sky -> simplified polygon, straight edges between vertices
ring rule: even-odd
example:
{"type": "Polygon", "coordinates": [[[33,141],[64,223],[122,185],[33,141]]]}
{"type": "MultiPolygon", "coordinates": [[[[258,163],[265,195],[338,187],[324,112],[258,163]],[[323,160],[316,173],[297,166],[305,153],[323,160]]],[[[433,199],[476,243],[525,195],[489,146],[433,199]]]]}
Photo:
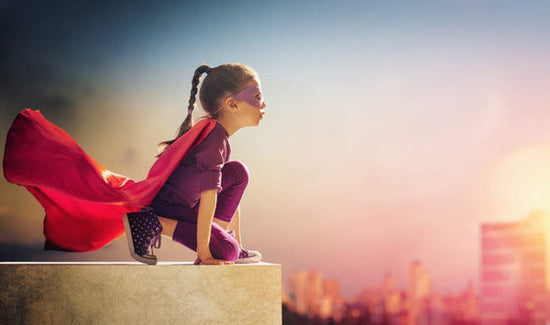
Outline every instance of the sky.
{"type": "MultiPolygon", "coordinates": [[[[430,275],[433,290],[443,293],[461,290],[479,278],[480,227],[483,222],[508,222],[526,217],[531,211],[550,209],[550,91],[550,40],[549,1],[474,1],[289,1],[267,2],[252,1],[154,2],[6,1],[0,2],[0,139],[2,143],[15,114],[27,107],[38,109],[50,120],[67,131],[89,155],[111,170],[140,181],[155,160],[157,142],[172,138],[185,114],[194,69],[202,64],[245,63],[258,71],[267,107],[261,127],[241,129],[231,137],[232,159],[244,161],[252,175],[241,205],[243,242],[247,248],[260,250],[267,261],[282,264],[284,277],[294,270],[318,270],[328,278],[341,279],[343,295],[352,296],[368,286],[382,284],[384,272],[392,272],[398,287],[406,288],[409,263],[419,259],[430,275]]],[[[42,209],[25,190],[0,179],[0,260],[130,260],[123,237],[93,253],[42,252],[42,209]]],[[[165,238],[159,256],[161,260],[193,260],[194,254],[165,238]]]]}

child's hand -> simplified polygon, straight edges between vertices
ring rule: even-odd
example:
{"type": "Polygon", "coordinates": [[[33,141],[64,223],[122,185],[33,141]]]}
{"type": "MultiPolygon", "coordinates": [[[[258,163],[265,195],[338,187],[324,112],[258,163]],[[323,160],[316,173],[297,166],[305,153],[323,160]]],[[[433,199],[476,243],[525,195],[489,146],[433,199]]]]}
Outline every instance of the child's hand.
{"type": "Polygon", "coordinates": [[[195,261],[194,260],[194,265],[200,265],[198,264],[209,265],[230,265],[235,263],[231,261],[229,261],[215,259],[214,258],[210,256],[206,258],[202,259],[197,255],[197,257],[195,261]]]}

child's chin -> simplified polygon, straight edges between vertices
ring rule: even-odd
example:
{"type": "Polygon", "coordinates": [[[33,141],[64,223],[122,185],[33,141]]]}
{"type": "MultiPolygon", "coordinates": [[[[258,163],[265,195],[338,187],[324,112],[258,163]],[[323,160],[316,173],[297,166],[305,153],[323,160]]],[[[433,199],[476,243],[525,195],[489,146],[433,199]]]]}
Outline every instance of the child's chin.
{"type": "Polygon", "coordinates": [[[250,123],[250,126],[255,127],[255,126],[259,126],[261,122],[261,119],[257,119],[259,120],[253,121],[250,123]]]}

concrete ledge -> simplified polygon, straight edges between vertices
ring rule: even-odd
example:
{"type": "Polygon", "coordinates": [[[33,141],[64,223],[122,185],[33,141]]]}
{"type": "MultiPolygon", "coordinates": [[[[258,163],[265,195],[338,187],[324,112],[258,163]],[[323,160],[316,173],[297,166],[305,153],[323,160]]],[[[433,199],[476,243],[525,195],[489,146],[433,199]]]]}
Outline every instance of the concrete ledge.
{"type": "Polygon", "coordinates": [[[173,263],[165,262],[155,266],[149,266],[137,263],[114,262],[104,263],[25,263],[3,262],[0,267],[0,324],[138,324],[142,323],[163,324],[281,324],[281,265],[264,263],[224,266],[195,266],[190,263],[173,263]]]}

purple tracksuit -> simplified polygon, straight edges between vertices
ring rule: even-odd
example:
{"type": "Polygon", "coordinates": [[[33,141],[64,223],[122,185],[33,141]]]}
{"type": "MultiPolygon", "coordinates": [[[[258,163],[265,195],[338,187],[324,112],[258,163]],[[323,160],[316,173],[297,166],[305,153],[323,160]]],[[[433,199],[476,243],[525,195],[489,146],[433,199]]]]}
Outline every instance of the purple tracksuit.
{"type": "MultiPolygon", "coordinates": [[[[237,161],[229,161],[231,151],[227,132],[218,122],[211,132],[201,143],[191,150],[175,169],[153,200],[151,204],[157,215],[168,218],[179,220],[173,235],[173,240],[195,251],[197,247],[197,222],[200,199],[200,193],[205,190],[218,189],[217,203],[214,217],[230,223],[239,204],[248,182],[249,174],[245,165],[237,161]]],[[[236,239],[217,224],[212,222],[211,236],[209,248],[213,257],[217,259],[236,261],[239,255],[240,247],[236,239]]]]}

